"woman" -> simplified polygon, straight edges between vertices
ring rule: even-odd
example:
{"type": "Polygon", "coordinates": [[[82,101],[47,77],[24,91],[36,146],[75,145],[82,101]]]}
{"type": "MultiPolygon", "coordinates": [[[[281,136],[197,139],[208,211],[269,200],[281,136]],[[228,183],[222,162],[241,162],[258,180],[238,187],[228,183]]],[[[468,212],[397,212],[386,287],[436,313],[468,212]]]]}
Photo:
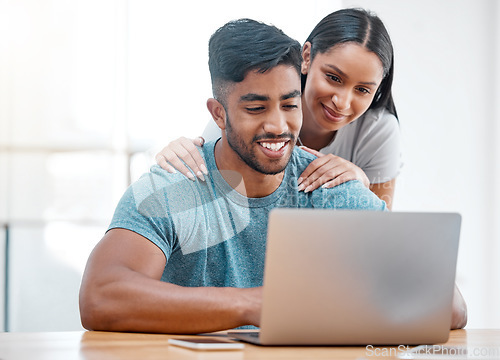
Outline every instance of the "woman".
{"type": "MultiPolygon", "coordinates": [[[[298,142],[306,150],[318,156],[299,177],[299,189],[308,192],[320,186],[332,187],[350,180],[360,180],[391,207],[395,188],[395,181],[401,166],[399,125],[391,91],[394,69],[392,44],[386,29],[378,17],[362,9],[343,9],[330,14],[320,21],[308,37],[303,47],[302,88],[303,123],[298,142]]],[[[182,138],[171,143],[155,157],[159,165],[171,173],[176,168],[190,178],[194,178],[193,174],[183,165],[178,156],[201,178],[206,171],[199,153],[194,145],[203,146],[203,137],[193,140],[182,138]]],[[[220,136],[220,131],[214,124],[203,135],[213,141],[220,136]]]]}

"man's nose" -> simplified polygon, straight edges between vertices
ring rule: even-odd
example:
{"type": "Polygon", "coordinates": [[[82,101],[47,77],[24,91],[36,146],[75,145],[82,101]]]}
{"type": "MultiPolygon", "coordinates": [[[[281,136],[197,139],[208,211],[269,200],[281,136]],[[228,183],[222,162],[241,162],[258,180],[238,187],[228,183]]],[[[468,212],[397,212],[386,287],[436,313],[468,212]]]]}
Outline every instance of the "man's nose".
{"type": "Polygon", "coordinates": [[[284,111],[277,110],[277,111],[270,113],[265,122],[263,127],[265,132],[268,133],[278,135],[288,132],[288,128],[287,117],[284,111]]]}

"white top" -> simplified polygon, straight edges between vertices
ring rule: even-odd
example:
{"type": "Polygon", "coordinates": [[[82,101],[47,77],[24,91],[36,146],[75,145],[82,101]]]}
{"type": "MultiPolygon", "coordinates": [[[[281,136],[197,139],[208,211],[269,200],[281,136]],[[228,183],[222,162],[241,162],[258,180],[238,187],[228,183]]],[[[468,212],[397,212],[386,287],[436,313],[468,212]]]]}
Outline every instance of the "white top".
{"type": "MultiPolygon", "coordinates": [[[[389,181],[397,177],[403,164],[401,150],[400,130],[397,118],[385,109],[373,109],[368,111],[356,120],[338,130],[336,136],[330,144],[319,151],[324,154],[332,153],[353,163],[362,169],[367,176],[371,184],[382,183],[389,181]]],[[[217,140],[220,136],[220,128],[211,120],[203,132],[203,136],[206,141],[217,140]]]]}
{"type": "Polygon", "coordinates": [[[399,124],[397,118],[385,109],[376,109],[368,111],[359,118],[351,123],[338,130],[335,139],[328,145],[319,151],[324,154],[331,153],[341,157],[353,163],[362,169],[369,179],[371,184],[382,183],[392,180],[399,175],[402,164],[402,160],[400,134],[399,124]]]}

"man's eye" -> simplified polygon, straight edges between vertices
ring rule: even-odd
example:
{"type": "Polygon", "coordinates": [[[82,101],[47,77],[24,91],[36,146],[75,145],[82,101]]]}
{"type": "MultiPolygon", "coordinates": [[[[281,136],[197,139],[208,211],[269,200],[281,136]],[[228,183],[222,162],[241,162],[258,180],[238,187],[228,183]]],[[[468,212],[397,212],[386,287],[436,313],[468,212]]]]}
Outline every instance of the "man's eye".
{"type": "Polygon", "coordinates": [[[299,107],[296,105],[284,105],[284,108],[291,109],[296,109],[299,107]]]}
{"type": "Polygon", "coordinates": [[[247,107],[246,110],[250,112],[256,112],[264,110],[264,107],[247,107]]]}

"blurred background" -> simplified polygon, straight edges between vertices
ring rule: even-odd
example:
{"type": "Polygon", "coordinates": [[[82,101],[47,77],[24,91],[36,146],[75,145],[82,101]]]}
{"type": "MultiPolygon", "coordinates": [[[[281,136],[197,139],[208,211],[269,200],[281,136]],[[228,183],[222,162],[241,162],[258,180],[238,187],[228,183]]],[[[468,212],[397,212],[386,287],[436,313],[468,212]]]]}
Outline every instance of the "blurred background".
{"type": "Polygon", "coordinates": [[[495,0],[358,0],[262,1],[245,2],[216,0],[205,1],[124,0],[0,0],[0,331],[53,331],[81,329],[78,310],[78,291],[83,270],[90,251],[106,230],[116,205],[125,188],[152,164],[154,152],[181,135],[192,137],[200,134],[210,118],[205,106],[206,99],[211,96],[207,49],[208,39],[215,30],[229,20],[248,17],[274,24],[302,43],[319,20],[330,12],[345,7],[361,6],[376,12],[389,30],[396,52],[394,93],[403,139],[405,164],[397,183],[394,211],[446,211],[461,212],[463,220],[457,275],[457,281],[469,306],[469,328],[500,328],[500,125],[500,4],[495,0]]]}

